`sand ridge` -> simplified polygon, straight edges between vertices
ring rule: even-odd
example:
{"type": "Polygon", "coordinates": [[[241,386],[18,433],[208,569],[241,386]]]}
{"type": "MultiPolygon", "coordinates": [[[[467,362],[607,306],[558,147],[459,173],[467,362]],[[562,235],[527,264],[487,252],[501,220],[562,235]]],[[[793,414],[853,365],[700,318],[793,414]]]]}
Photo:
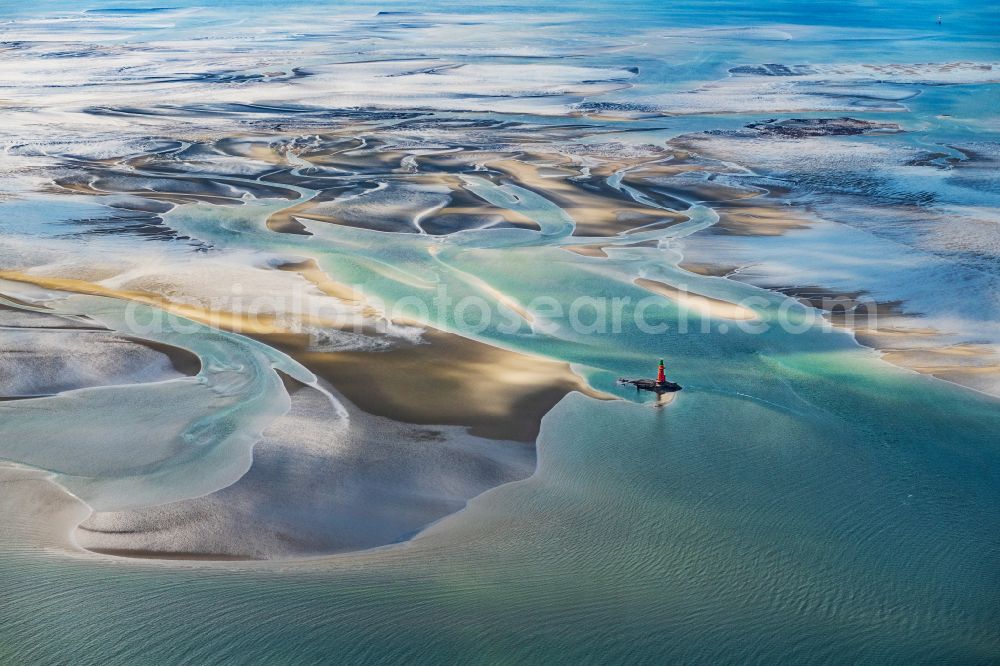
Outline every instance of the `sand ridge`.
{"type": "Polygon", "coordinates": [[[755,320],[759,318],[758,314],[750,308],[726,301],[693,293],[673,287],[660,281],[643,278],[634,278],[633,283],[646,290],[666,298],[684,307],[695,311],[709,317],[743,321],[755,320]]]}

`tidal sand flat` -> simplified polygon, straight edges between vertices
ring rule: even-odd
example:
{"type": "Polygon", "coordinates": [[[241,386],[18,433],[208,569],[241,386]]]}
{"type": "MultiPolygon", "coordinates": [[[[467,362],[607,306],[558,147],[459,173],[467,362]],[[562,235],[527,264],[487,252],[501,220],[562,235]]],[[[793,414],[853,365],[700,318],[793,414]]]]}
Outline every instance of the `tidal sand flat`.
{"type": "Polygon", "coordinates": [[[750,308],[722,300],[686,292],[663,283],[645,278],[635,278],[635,284],[652,292],[674,301],[685,307],[693,309],[707,317],[719,319],[744,320],[752,320],[757,318],[757,314],[750,308]]]}
{"type": "Polygon", "coordinates": [[[0,10],[0,663],[130,663],[993,663],[1000,660],[1000,225],[997,15],[986,1],[930,7],[919,2],[778,3],[741,7],[702,2],[409,4],[196,2],[92,6],[52,0],[0,10]],[[616,380],[655,377],[662,358],[666,380],[684,387],[665,399],[616,380]]]}
{"type": "Polygon", "coordinates": [[[432,425],[462,425],[471,433],[502,440],[533,442],[537,436],[542,417],[569,392],[578,391],[598,399],[612,397],[591,388],[564,363],[510,351],[428,328],[417,342],[402,341],[381,352],[362,351],[324,352],[311,350],[286,339],[277,344],[366,412],[408,423],[432,425]]]}
{"type": "Polygon", "coordinates": [[[310,387],[293,388],[290,410],[265,430],[254,449],[254,464],[239,481],[221,490],[202,497],[130,511],[93,513],[71,535],[75,544],[94,552],[126,557],[220,561],[302,558],[370,548],[404,541],[425,526],[462,508],[467,500],[496,485],[529,477],[534,468],[534,450],[530,444],[482,439],[457,426],[417,426],[368,415],[338,396],[343,409],[331,417],[331,396],[310,387]]]}

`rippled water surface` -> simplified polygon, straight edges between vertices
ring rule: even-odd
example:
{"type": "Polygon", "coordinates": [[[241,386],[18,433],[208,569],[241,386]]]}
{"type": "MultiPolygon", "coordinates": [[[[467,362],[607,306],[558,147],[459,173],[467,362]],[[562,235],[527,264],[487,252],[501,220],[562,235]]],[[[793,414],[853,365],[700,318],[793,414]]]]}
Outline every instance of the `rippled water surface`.
{"type": "MultiPolygon", "coordinates": [[[[993,663],[1000,659],[1000,218],[999,20],[989,3],[558,3],[211,3],[88,5],[45,0],[0,11],[0,373],[0,663],[993,663]],[[431,330],[570,366],[593,394],[570,392],[544,416],[535,447],[461,420],[410,421],[350,404],[331,357],[403,347],[431,330]],[[830,293],[870,299],[891,320],[857,334],[789,297],[830,293]],[[146,522],[212,561],[108,557],[133,532],[155,539],[146,522]],[[575,303],[622,298],[615,326],[574,327],[552,311],[527,307],[541,296],[567,311],[575,303]],[[667,407],[617,385],[617,378],[649,375],[660,357],[683,389],[667,407]],[[862,132],[792,136],[776,121],[848,118],[868,123],[862,132]],[[651,303],[642,279],[695,293],[709,317],[666,297],[651,303]],[[487,301],[496,317],[471,330],[458,303],[467,297],[487,301]],[[408,315],[372,334],[375,306],[402,302],[408,315]],[[264,325],[241,330],[242,307],[254,296],[266,298],[264,325]],[[307,350],[287,342],[291,330],[313,336],[307,350]],[[737,326],[736,302],[762,331],[737,326]],[[336,316],[366,324],[350,333],[336,316]]],[[[526,365],[504,379],[530,390],[526,365]]]]}

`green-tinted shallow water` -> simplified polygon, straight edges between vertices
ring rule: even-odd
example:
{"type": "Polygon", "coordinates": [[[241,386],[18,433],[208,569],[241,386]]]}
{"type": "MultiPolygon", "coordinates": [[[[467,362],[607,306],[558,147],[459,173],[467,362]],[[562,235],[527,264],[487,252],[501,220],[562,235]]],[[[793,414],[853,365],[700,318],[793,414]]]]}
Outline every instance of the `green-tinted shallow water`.
{"type": "MultiPolygon", "coordinates": [[[[804,308],[783,309],[784,297],[735,282],[680,273],[683,236],[714,223],[712,210],[699,208],[685,225],[633,235],[627,241],[655,240],[660,246],[608,249],[609,260],[596,260],[564,251],[568,229],[561,211],[517,190],[492,191],[485,181],[473,180],[485,200],[504,201],[533,217],[544,233],[521,230],[463,233],[440,239],[315,224],[311,239],[267,232],[263,219],[289,202],[248,200],[238,209],[187,203],[164,216],[170,227],[220,249],[314,258],[331,277],[390,303],[406,297],[433,310],[437,286],[447,285],[451,299],[489,295],[486,285],[525,305],[538,295],[553,296],[566,307],[578,297],[627,297],[621,329],[584,334],[562,325],[549,336],[491,326],[475,333],[483,341],[571,362],[594,386],[626,399],[610,402],[572,394],[547,415],[538,442],[538,469],[532,478],[493,489],[402,545],[314,560],[262,563],[141,562],[79,555],[34,545],[49,539],[54,485],[0,497],[0,663],[164,664],[169,663],[997,663],[1000,653],[1000,403],[994,398],[890,366],[842,332],[815,325],[793,335],[774,325],[807,317],[804,308]],[[662,302],[647,311],[651,322],[669,324],[668,332],[651,335],[637,329],[632,314],[646,293],[631,283],[640,274],[733,302],[752,297],[769,331],[749,335],[730,323],[725,332],[662,302]],[[658,357],[668,358],[668,375],[686,388],[662,410],[614,384],[618,376],[647,376],[658,357]]],[[[797,43],[766,39],[740,44],[726,35],[668,45],[679,53],[702,49],[696,57],[623,56],[611,49],[587,55],[588,65],[636,64],[647,77],[633,94],[681,89],[725,75],[726,66],[742,62],[922,62],[996,57],[997,22],[986,2],[942,8],[926,3],[770,3],[764,8],[686,2],[683,7],[642,2],[613,9],[581,2],[552,10],[549,21],[566,24],[566,41],[578,51],[596,36],[667,28],[806,25],[835,31],[837,39],[797,43]],[[946,14],[944,33],[926,36],[927,14],[946,14]],[[875,39],[888,24],[908,39],[875,39]]],[[[198,379],[115,391],[105,417],[116,452],[156,425],[147,415],[171,404],[169,426],[193,422],[207,443],[169,473],[62,484],[96,503],[105,492],[116,503],[132,492],[148,501],[208,492],[245,469],[262,404],[280,413],[285,398],[269,364],[308,382],[310,374],[282,356],[238,336],[207,332],[175,338],[167,330],[157,340],[189,347],[211,363],[198,379]],[[196,391],[218,390],[209,408],[196,391]]],[[[996,86],[932,87],[908,103],[913,112],[878,116],[908,123],[911,135],[872,141],[933,142],[997,138],[991,115],[996,86]]],[[[34,460],[42,433],[83,429],[77,399],[73,408],[33,416],[21,401],[3,403],[0,444],[8,458],[56,471],[92,463],[64,453],[34,460]]],[[[53,200],[2,201],[3,233],[43,244],[64,230],[46,221],[97,216],[96,210],[66,211],[53,200]]],[[[761,117],[735,114],[635,121],[637,143],[712,128],[730,129],[761,117]]],[[[120,312],[100,299],[77,298],[65,306],[116,327],[120,312]]],[[[442,2],[441,10],[512,16],[535,9],[514,4],[473,9],[442,2]]],[[[96,256],[128,253],[130,239],[112,239],[79,246],[96,256]]],[[[211,30],[218,13],[175,18],[185,30],[211,30]]],[[[269,7],[246,1],[237,10],[264,24],[269,7]]],[[[976,299],[982,283],[970,281],[944,298],[976,299]]],[[[447,308],[432,324],[455,330],[455,311],[447,308]]],[[[149,22],[148,31],[161,40],[178,28],[149,22]]],[[[63,3],[43,2],[43,11],[76,11],[63,3]]]]}
{"type": "Polygon", "coordinates": [[[956,403],[952,390],[887,369],[845,371],[849,358],[799,358],[782,378],[805,393],[828,399],[802,416],[755,401],[698,392],[684,393],[668,411],[622,402],[597,408],[582,396],[571,396],[548,416],[539,444],[540,468],[532,479],[493,490],[407,545],[270,570],[204,570],[112,562],[85,562],[32,552],[4,553],[6,609],[4,648],[12,660],[148,663],[238,660],[271,662],[445,660],[479,663],[541,662],[791,661],[988,663],[996,654],[997,535],[996,450],[987,427],[998,426],[995,405],[971,397],[956,403]],[[872,408],[881,394],[897,409],[872,408]],[[841,391],[844,380],[861,385],[841,391]]]}
{"type": "MultiPolygon", "coordinates": [[[[996,436],[1000,414],[994,399],[886,365],[843,333],[815,326],[805,332],[750,335],[737,330],[677,333],[678,312],[666,306],[653,311],[672,331],[648,336],[626,321],[621,333],[545,340],[535,350],[580,364],[596,385],[611,391],[617,374],[641,373],[650,357],[669,349],[672,376],[687,387],[665,410],[626,401],[607,403],[572,394],[546,417],[538,444],[539,466],[533,478],[491,490],[405,545],[319,560],[271,565],[163,565],[74,559],[55,553],[5,549],[4,648],[10,661],[214,662],[231,659],[282,663],[324,661],[596,662],[741,661],[988,662],[997,655],[997,590],[1000,583],[1000,485],[996,436]]],[[[461,281],[444,266],[455,265],[520,299],[537,290],[571,298],[591,293],[637,295],[626,278],[656,249],[632,249],[601,263],[520,239],[521,247],[480,250],[468,239],[440,251],[439,279],[461,281]]],[[[755,288],[704,278],[692,288],[737,300],[755,288]]],[[[408,270],[416,238],[380,247],[396,270],[408,270]]],[[[800,313],[779,314],[780,296],[765,297],[759,311],[771,322],[800,313]]],[[[307,242],[336,277],[337,254],[323,255],[320,236],[307,242]]],[[[252,206],[231,215],[247,220],[242,242],[255,242],[252,206]]],[[[369,288],[389,299],[402,283],[372,279],[369,288]]],[[[347,232],[352,256],[364,256],[363,232],[347,232]]],[[[513,345],[519,338],[488,330],[481,336],[513,345]]],[[[520,347],[532,350],[531,338],[520,337],[520,347]]]]}

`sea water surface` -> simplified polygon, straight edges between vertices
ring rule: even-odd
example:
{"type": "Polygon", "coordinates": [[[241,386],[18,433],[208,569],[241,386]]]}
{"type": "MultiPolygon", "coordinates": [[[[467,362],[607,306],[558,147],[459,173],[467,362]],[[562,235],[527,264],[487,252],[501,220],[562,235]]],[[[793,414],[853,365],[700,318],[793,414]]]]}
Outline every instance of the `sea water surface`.
{"type": "MultiPolygon", "coordinates": [[[[310,256],[332,278],[386,302],[415,297],[431,306],[437,285],[446,285],[453,299],[499,292],[521,304],[546,295],[566,304],[594,295],[628,297],[621,329],[582,333],[554,319],[546,329],[486,327],[472,335],[491,344],[567,361],[595,387],[622,397],[611,402],[570,394],[543,419],[534,476],[490,490],[404,543],[337,556],[272,563],[150,562],[98,557],[37,546],[47,507],[0,499],[0,663],[776,663],[995,663],[1000,657],[1000,408],[998,398],[896,367],[821,320],[800,327],[808,310],[754,284],[685,272],[677,265],[718,217],[710,205],[691,204],[684,224],[633,232],[601,261],[571,253],[573,218],[539,194],[466,174],[467,189],[489,203],[525,213],[540,229],[469,230],[441,237],[305,222],[311,236],[274,233],[264,224],[269,215],[316,194],[307,185],[293,185],[290,200],[247,197],[239,207],[187,202],[162,215],[167,226],[195,244],[258,256],[310,256]],[[636,325],[633,308],[647,293],[632,283],[640,275],[734,303],[750,298],[766,332],[748,333],[725,321],[703,322],[667,303],[651,312],[668,330],[653,336],[636,325]],[[617,377],[649,375],[651,361],[665,355],[682,392],[664,409],[616,388],[617,377]]],[[[259,28],[293,22],[279,49],[300,47],[350,17],[362,32],[375,11],[399,11],[422,37],[386,47],[397,54],[445,47],[418,31],[445,15],[488,26],[494,44],[466,40],[451,17],[438,35],[472,63],[502,43],[505,58],[603,68],[639,67],[638,85],[614,94],[615,103],[680,105],[672,94],[721,77],[734,63],[843,64],[996,61],[1000,22],[988,3],[847,2],[535,4],[178,2],[165,9],[143,2],[87,6],[47,0],[0,10],[0,24],[30,39],[68,39],[61,30],[83,31],[93,11],[95,41],[107,44],[170,39],[182,42],[245,29],[241,49],[252,54],[278,37],[259,28]],[[655,57],[616,47],[658,39],[655,57]],[[533,29],[517,33],[522,15],[533,29]]],[[[309,385],[316,377],[283,354],[243,336],[197,327],[190,332],[159,331],[157,341],[188,348],[203,359],[198,377],[0,403],[0,456],[23,470],[43,470],[56,484],[38,496],[58,507],[72,502],[61,488],[95,508],[124,508],[196,496],[223,487],[246,471],[260,422],[288,407],[273,366],[309,385]],[[178,457],[156,448],[157,434],[183,435],[199,444],[178,457]],[[83,423],[106,460],[73,456],[83,423]],[[136,433],[146,433],[142,466],[119,470],[119,457],[135,462],[136,433]],[[171,403],[167,417],[151,406],[171,403]]],[[[946,253],[909,228],[875,229],[853,219],[840,222],[869,234],[876,251],[856,273],[932,307],[973,322],[970,336],[995,339],[997,249],[949,245],[946,253]],[[893,271],[922,251],[944,262],[926,291],[892,281],[893,271]]],[[[79,243],[62,223],[94,214],[43,193],[14,192],[0,203],[4,269],[44,251],[62,260],[76,246],[82,262],[139,250],[136,240],[111,236],[79,243]]],[[[874,141],[932,144],[998,141],[995,84],[934,85],[898,109],[850,115],[904,123],[913,133],[874,141]]],[[[695,115],[589,121],[624,143],[660,143],[686,133],[735,128],[766,117],[752,109],[698,108],[695,115]]],[[[926,189],[960,216],[973,209],[996,212],[998,192],[990,185],[965,188],[903,179],[900,191],[926,189]]],[[[749,251],[842,276],[846,269],[806,240],[772,250],[765,237],[749,251]]],[[[90,294],[56,301],[54,307],[125,332],[119,300],[90,294]]],[[[556,127],[581,122],[545,107],[534,112],[519,102],[495,114],[489,101],[462,113],[556,127]]],[[[85,140],[88,127],[48,117],[38,143],[85,140]]],[[[149,102],[142,91],[163,77],[151,77],[115,90],[114,104],[149,102]]],[[[23,145],[32,123],[20,108],[7,145],[23,145]]],[[[401,103],[421,107],[438,97],[421,88],[401,103]]],[[[38,83],[17,79],[0,90],[5,99],[38,83]]],[[[454,310],[432,324],[463,333],[454,310]]]]}

